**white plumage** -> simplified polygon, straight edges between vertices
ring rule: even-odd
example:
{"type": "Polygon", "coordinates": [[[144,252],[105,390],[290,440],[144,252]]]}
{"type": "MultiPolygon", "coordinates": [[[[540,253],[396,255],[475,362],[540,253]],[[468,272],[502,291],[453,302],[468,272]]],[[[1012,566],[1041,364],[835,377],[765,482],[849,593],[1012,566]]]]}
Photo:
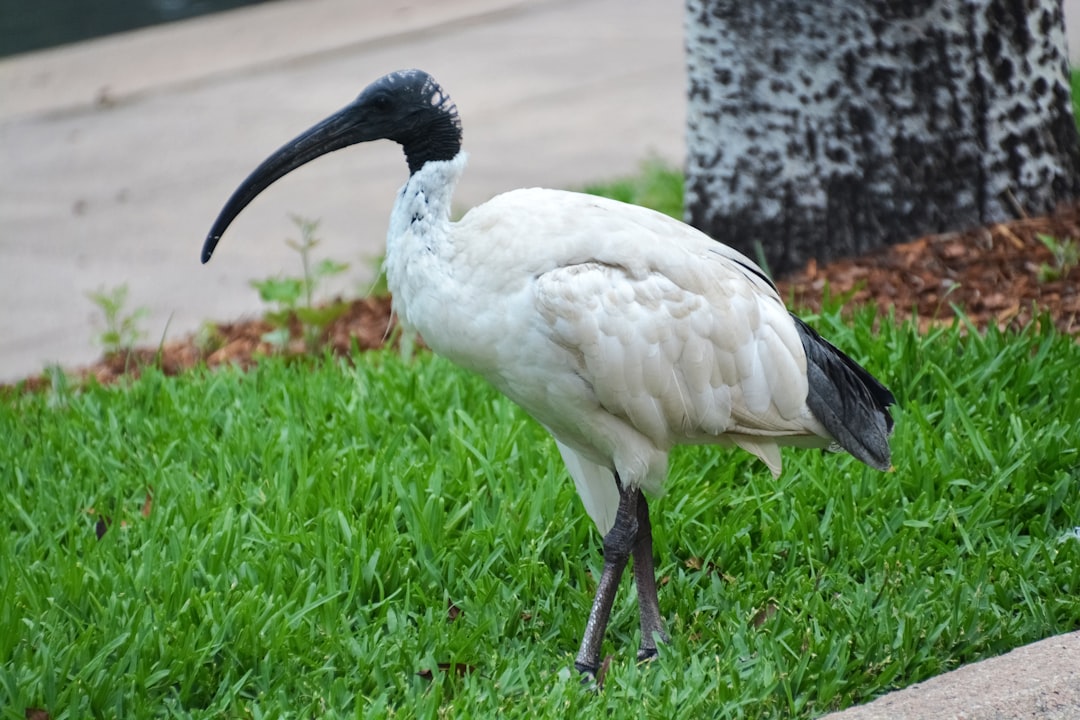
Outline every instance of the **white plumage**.
{"type": "Polygon", "coordinates": [[[426,163],[400,192],[391,219],[385,267],[397,314],[406,325],[416,329],[434,351],[485,377],[553,433],[589,514],[604,535],[612,528],[619,498],[610,468],[612,461],[624,484],[662,493],[669,449],[680,443],[735,444],[760,457],[775,475],[781,471],[778,444],[828,445],[833,439],[807,407],[806,357],[797,329],[776,291],[748,258],[664,214],[595,196],[547,189],[523,189],[501,194],[450,223],[450,197],[466,163],[461,152],[452,160],[426,163]]]}
{"type": "Polygon", "coordinates": [[[657,600],[648,505],[641,491],[662,493],[671,447],[686,443],[733,444],[759,457],[775,475],[781,471],[780,445],[843,447],[873,467],[888,468],[891,392],[787,311],[773,285],[752,260],[663,214],[589,195],[545,189],[517,190],[500,195],[450,222],[451,197],[466,164],[457,109],[427,73],[403,70],[375,81],[350,105],[281,148],[257,168],[227,202],[203,246],[204,263],[235,216],[269,184],[318,156],[360,142],[385,138],[402,144],[411,171],[390,218],[385,269],[400,321],[418,331],[432,350],[483,376],[551,431],[588,513],[604,537],[605,564],[575,666],[591,675],[599,666],[600,646],[616,589],[629,556],[633,555],[641,619],[641,657],[652,656],[664,635],[657,600]]]}

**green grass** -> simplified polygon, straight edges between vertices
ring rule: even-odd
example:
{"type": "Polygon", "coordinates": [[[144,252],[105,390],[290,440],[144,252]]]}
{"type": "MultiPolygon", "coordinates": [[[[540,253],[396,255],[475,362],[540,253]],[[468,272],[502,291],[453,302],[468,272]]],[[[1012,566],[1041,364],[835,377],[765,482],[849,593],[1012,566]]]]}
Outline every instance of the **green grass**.
{"type": "Polygon", "coordinates": [[[409,363],[382,351],[344,361],[266,359],[251,371],[195,372],[171,379],[152,371],[122,387],[55,387],[51,392],[5,396],[0,403],[3,544],[0,554],[0,718],[21,718],[28,707],[45,708],[53,717],[528,717],[604,716],[629,709],[656,717],[810,717],[1040,638],[1080,627],[1080,540],[1067,538],[1080,523],[1080,461],[1075,440],[1080,411],[1080,349],[1073,339],[1046,331],[964,336],[959,326],[928,335],[862,313],[849,323],[827,313],[814,324],[878,373],[898,394],[895,473],[872,472],[846,456],[790,451],[780,480],[737,451],[693,447],[676,452],[668,495],[653,503],[662,610],[673,638],[653,664],[636,665],[636,607],[629,581],[621,589],[604,651],[615,656],[603,694],[584,693],[570,669],[601,565],[600,544],[544,431],[483,382],[426,353],[409,363]],[[99,541],[94,527],[102,514],[113,522],[99,541]]]}

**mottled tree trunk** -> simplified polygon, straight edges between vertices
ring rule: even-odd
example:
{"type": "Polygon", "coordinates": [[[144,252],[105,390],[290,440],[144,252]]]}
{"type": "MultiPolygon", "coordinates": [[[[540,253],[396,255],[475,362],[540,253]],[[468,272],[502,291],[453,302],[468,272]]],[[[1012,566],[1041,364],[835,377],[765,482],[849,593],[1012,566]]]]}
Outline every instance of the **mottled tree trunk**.
{"type": "Polygon", "coordinates": [[[757,259],[762,253],[774,273],[800,268],[811,256],[821,260],[859,253],[916,236],[1044,212],[1077,195],[1080,149],[1072,112],[1061,0],[686,0],[686,25],[689,89],[686,219],[692,224],[757,259]]]}

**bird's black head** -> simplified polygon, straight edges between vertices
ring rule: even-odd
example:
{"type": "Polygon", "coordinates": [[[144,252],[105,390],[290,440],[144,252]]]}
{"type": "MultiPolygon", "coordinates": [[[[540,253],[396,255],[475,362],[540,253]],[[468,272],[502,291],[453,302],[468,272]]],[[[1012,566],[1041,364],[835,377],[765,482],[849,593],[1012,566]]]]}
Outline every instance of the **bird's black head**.
{"type": "Polygon", "coordinates": [[[222,234],[243,209],[264,190],[281,177],[322,155],[362,142],[389,139],[402,145],[411,174],[430,161],[451,160],[461,149],[461,126],[456,107],[449,97],[428,73],[420,70],[405,70],[388,74],[365,88],[354,102],[303,133],[279,149],[255,169],[230,197],[211,229],[202,249],[202,263],[209,260],[222,234]]]}
{"type": "Polygon", "coordinates": [[[350,107],[364,108],[367,115],[365,121],[378,134],[378,138],[390,139],[403,146],[411,173],[415,172],[429,160],[450,160],[460,151],[462,132],[456,105],[428,73],[420,70],[407,70],[388,74],[368,86],[350,107]]]}

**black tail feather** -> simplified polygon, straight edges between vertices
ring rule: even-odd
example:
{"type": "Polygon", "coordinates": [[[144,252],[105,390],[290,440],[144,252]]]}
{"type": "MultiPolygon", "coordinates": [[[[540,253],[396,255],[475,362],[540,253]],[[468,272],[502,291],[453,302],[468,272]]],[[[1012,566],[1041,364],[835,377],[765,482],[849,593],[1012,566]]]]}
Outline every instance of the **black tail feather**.
{"type": "Polygon", "coordinates": [[[888,440],[893,428],[893,420],[887,408],[896,403],[893,394],[866,370],[823,338],[799,318],[792,315],[801,338],[806,355],[809,387],[807,406],[844,449],[866,464],[884,471],[891,467],[890,450],[888,440]]]}

